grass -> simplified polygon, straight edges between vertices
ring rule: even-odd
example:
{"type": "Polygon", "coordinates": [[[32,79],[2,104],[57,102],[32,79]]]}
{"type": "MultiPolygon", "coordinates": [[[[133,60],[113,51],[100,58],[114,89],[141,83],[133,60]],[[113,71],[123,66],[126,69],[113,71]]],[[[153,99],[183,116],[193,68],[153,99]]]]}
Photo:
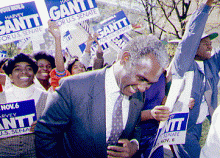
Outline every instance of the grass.
{"type": "Polygon", "coordinates": [[[202,127],[202,135],[200,139],[200,146],[203,147],[205,143],[207,135],[208,135],[210,124],[209,120],[206,118],[207,119],[203,122],[202,127]]]}

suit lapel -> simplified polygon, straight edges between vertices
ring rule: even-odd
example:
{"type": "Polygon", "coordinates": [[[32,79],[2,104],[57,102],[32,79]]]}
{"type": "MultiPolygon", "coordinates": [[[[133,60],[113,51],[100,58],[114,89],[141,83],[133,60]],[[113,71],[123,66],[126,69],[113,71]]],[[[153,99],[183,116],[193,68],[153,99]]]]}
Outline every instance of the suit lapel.
{"type": "Polygon", "coordinates": [[[141,111],[143,107],[143,103],[142,96],[139,92],[135,94],[130,98],[130,100],[129,111],[127,123],[125,129],[122,134],[122,137],[127,138],[128,138],[130,133],[133,131],[136,124],[141,111]]]}

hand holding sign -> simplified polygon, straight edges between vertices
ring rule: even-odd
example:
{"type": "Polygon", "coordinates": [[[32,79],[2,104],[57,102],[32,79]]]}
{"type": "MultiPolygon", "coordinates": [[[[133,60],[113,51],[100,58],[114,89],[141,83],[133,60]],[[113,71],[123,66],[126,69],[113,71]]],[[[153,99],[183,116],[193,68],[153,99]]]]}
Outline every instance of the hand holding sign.
{"type": "Polygon", "coordinates": [[[34,132],[35,126],[36,128],[37,121],[38,120],[34,121],[31,125],[30,132],[34,132]]]}
{"type": "Polygon", "coordinates": [[[32,133],[32,131],[30,131],[31,125],[32,127],[35,123],[33,122],[36,121],[36,115],[35,102],[32,98],[32,100],[29,100],[11,103],[1,104],[0,107],[0,139],[3,138],[9,137],[26,134],[32,133]]]}
{"type": "Polygon", "coordinates": [[[156,106],[151,110],[151,114],[155,120],[156,119],[158,121],[164,121],[168,119],[170,114],[169,107],[161,106],[156,106]]]}
{"type": "Polygon", "coordinates": [[[189,103],[188,107],[189,105],[189,109],[193,109],[195,103],[195,99],[194,98],[190,98],[189,103]]]}

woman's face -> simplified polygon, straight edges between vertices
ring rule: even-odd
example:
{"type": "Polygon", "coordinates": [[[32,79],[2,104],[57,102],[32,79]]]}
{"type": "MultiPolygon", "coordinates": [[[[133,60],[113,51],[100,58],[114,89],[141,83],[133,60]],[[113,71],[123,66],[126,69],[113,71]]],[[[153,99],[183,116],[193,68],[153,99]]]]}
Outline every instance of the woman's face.
{"type": "Polygon", "coordinates": [[[14,69],[12,70],[12,74],[9,75],[10,79],[11,79],[12,83],[18,87],[23,87],[21,88],[29,87],[32,83],[33,85],[34,73],[33,69],[29,63],[25,62],[18,62],[17,64],[16,62],[14,69]]]}
{"type": "Polygon", "coordinates": [[[77,61],[76,61],[72,67],[71,72],[72,75],[82,73],[80,72],[85,72],[86,71],[84,66],[81,62],[77,61]]]}
{"type": "Polygon", "coordinates": [[[45,59],[40,59],[37,61],[38,69],[37,73],[36,75],[37,79],[42,80],[49,80],[49,74],[52,69],[51,63],[47,60],[45,59]]]}

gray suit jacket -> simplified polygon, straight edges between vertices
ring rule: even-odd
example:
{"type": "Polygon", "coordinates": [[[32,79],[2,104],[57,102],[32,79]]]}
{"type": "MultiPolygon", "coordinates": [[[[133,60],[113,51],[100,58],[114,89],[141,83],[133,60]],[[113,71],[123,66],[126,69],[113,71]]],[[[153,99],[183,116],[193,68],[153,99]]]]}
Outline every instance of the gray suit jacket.
{"type": "MultiPolygon", "coordinates": [[[[35,129],[36,139],[36,145],[37,153],[39,157],[98,157],[102,158],[107,156],[106,147],[106,127],[105,104],[105,72],[106,68],[103,69],[84,73],[64,78],[60,83],[60,87],[52,94],[48,96],[48,102],[44,112],[35,129]]],[[[136,126],[140,120],[140,113],[143,106],[143,96],[139,93],[130,98],[130,105],[128,121],[121,137],[122,138],[132,139],[133,138],[140,139],[140,129],[136,126]]]]}

